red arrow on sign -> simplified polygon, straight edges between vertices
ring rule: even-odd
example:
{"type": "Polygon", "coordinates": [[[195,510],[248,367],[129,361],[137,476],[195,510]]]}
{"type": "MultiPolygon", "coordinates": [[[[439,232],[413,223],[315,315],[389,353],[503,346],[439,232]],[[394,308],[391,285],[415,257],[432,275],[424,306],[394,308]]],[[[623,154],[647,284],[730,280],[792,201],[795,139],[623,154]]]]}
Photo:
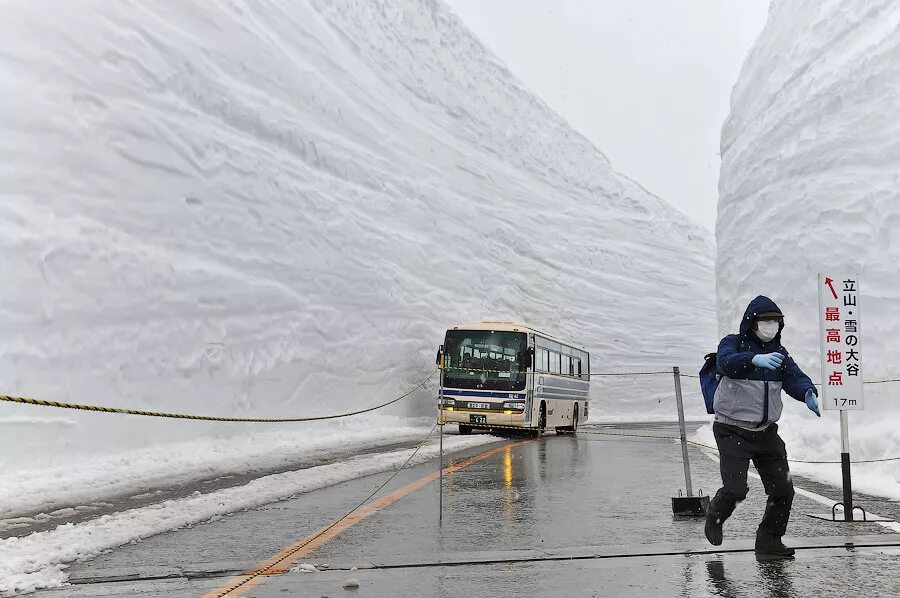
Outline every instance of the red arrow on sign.
{"type": "Polygon", "coordinates": [[[833,279],[826,277],[825,283],[830,289],[833,295],[834,299],[838,299],[838,295],[835,290],[833,284],[833,279]]]}

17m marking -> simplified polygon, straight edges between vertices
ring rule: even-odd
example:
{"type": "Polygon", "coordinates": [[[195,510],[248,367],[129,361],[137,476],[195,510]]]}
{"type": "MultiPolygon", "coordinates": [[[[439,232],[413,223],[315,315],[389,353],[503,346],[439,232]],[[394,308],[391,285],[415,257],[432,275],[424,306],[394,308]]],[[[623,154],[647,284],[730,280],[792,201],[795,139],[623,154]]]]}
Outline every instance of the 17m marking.
{"type": "Polygon", "coordinates": [[[853,399],[845,399],[847,398],[841,399],[835,398],[834,401],[836,407],[853,406],[857,406],[857,400],[853,399]]]}

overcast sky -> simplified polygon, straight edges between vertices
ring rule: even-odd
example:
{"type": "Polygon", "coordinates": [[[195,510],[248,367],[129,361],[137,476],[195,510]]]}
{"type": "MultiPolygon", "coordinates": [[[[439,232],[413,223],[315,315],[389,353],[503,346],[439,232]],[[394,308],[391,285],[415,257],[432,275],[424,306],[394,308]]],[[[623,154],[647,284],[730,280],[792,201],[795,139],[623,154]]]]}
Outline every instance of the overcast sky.
{"type": "Polygon", "coordinates": [[[609,157],[615,168],[682,210],[700,224],[714,231],[716,212],[720,130],[729,109],[730,94],[744,58],[767,18],[769,0],[447,0],[461,17],[519,78],[609,157]]]}

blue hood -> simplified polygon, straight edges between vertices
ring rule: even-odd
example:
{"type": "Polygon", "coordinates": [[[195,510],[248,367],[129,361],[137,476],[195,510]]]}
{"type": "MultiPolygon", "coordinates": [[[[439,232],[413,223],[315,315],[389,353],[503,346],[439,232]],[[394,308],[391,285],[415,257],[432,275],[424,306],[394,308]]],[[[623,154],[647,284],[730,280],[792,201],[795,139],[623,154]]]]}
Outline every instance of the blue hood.
{"type": "MultiPolygon", "coordinates": [[[[753,323],[757,316],[764,313],[775,312],[783,315],[783,313],[774,301],[767,297],[760,295],[751,301],[746,310],[740,325],[740,335],[746,337],[751,331],[753,323]]],[[[785,323],[782,321],[779,328],[779,332],[775,339],[777,342],[785,323]]]]}

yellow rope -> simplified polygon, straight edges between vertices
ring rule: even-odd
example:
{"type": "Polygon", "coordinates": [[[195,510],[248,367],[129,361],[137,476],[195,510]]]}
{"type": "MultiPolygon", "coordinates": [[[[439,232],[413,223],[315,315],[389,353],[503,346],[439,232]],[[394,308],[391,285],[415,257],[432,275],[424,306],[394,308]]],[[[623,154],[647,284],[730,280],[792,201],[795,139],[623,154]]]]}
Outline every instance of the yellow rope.
{"type": "Polygon", "coordinates": [[[396,398],[384,403],[363,409],[344,413],[321,416],[282,418],[249,418],[209,416],[139,410],[51,401],[12,396],[0,395],[0,401],[22,404],[97,412],[164,418],[206,421],[252,423],[294,423],[327,420],[348,417],[377,410],[398,402],[406,398],[425,385],[436,373],[437,368],[409,391],[396,398]]]}
{"type": "MultiPolygon", "coordinates": [[[[493,370],[474,370],[466,368],[454,368],[446,367],[433,369],[429,375],[409,391],[398,397],[387,402],[364,409],[343,413],[323,416],[280,418],[254,418],[210,416],[140,410],[53,401],[6,395],[0,395],[0,402],[6,402],[29,405],[96,412],[176,419],[241,423],[296,423],[344,418],[381,409],[406,398],[422,387],[440,370],[458,370],[481,373],[512,373],[507,371],[493,370]]],[[[584,376],[593,377],[619,377],[665,375],[673,375],[672,371],[644,371],[644,372],[588,373],[584,376]]],[[[900,378],[863,382],[867,384],[880,384],[900,382],[900,378]]],[[[699,376],[681,373],[681,376],[692,378],[699,376]]],[[[532,372],[536,374],[557,375],[549,372],[532,372]]],[[[897,460],[895,459],[885,459],[884,461],[897,460]]]]}

